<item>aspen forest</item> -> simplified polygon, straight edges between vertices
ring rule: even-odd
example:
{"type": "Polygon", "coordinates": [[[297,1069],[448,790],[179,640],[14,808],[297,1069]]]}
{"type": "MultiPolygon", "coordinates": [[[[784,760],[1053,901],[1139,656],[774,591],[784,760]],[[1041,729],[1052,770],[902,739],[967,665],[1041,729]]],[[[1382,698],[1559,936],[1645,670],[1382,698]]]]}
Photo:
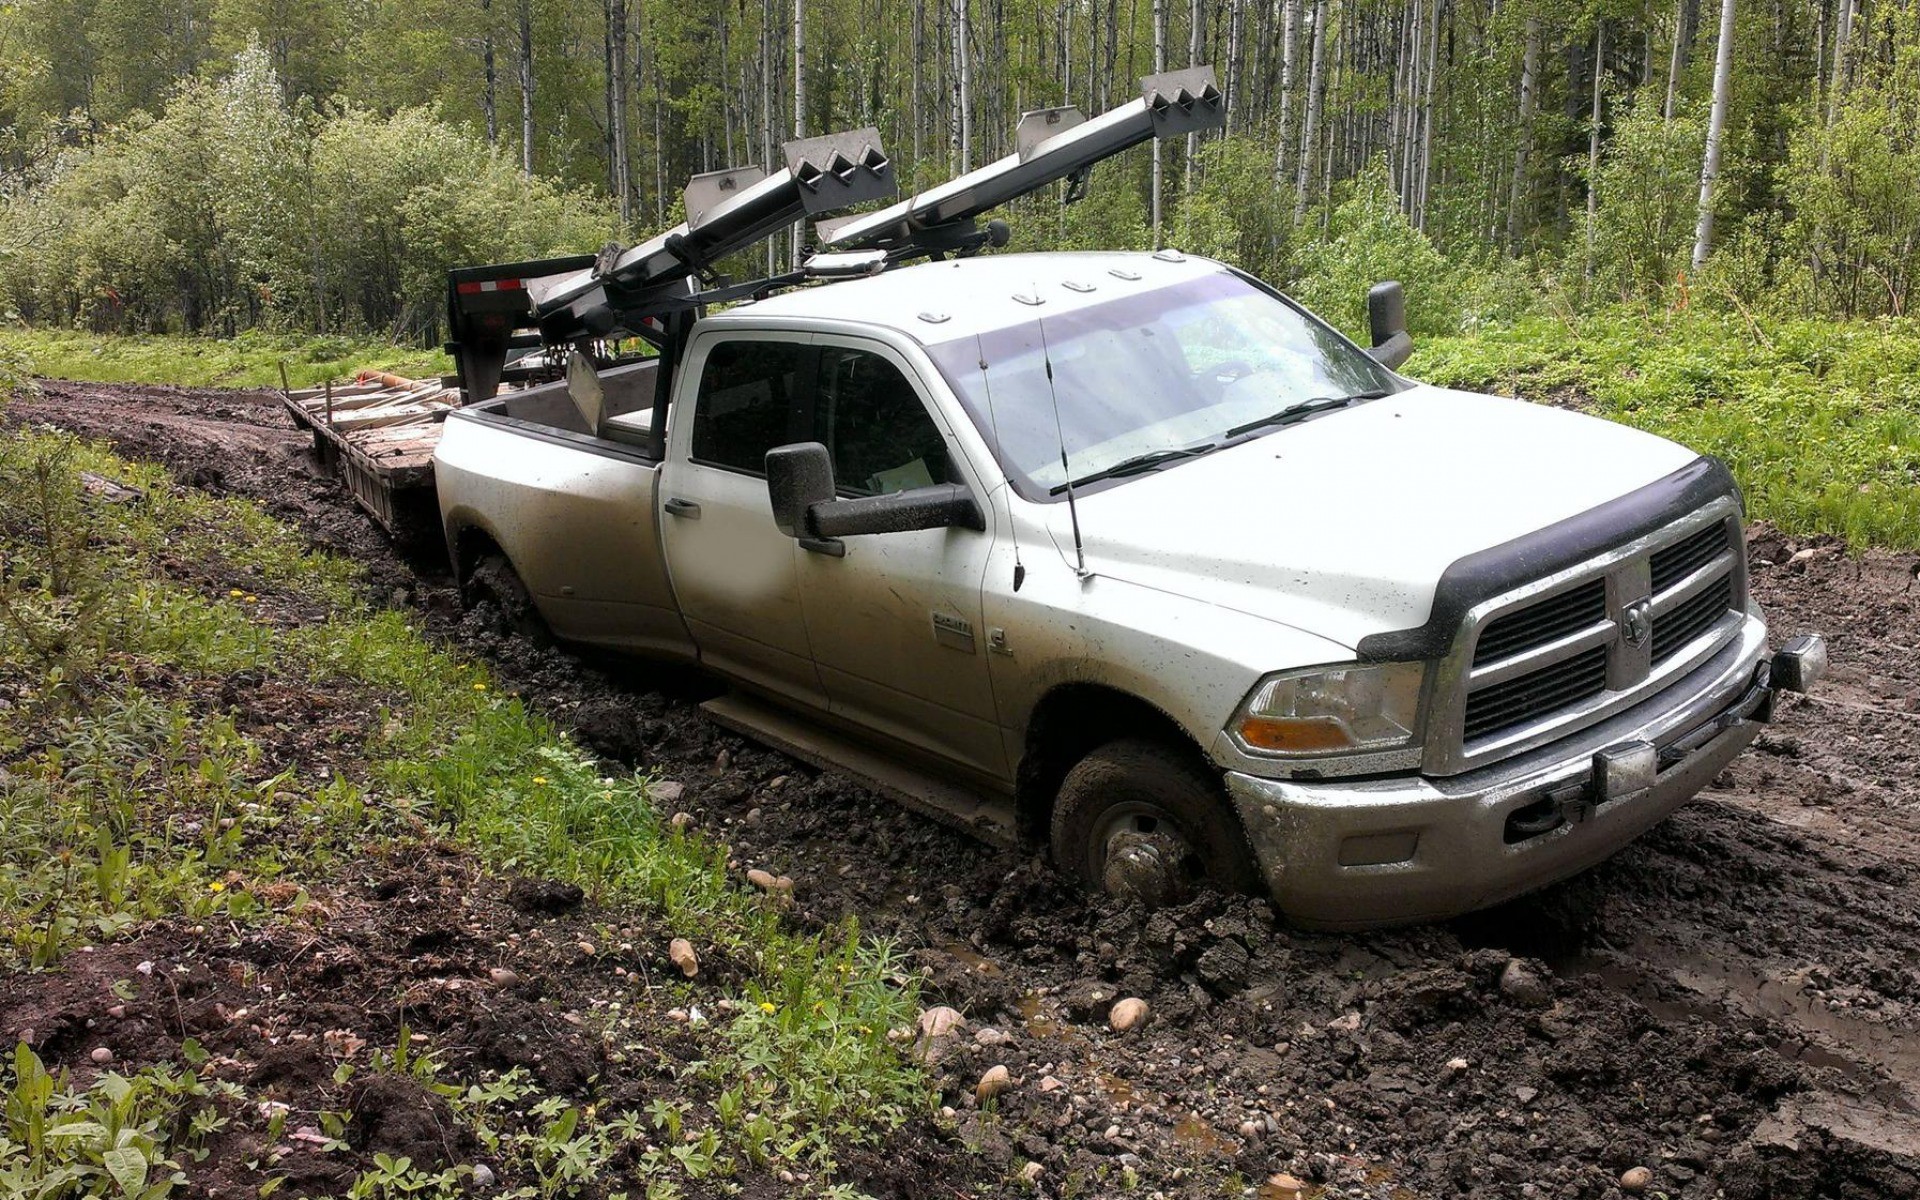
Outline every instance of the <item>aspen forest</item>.
{"type": "MultiPolygon", "coordinates": [[[[0,308],[11,321],[113,332],[231,333],[254,326],[435,342],[445,267],[579,250],[648,235],[672,222],[691,173],[776,160],[785,139],[874,124],[907,186],[927,186],[1007,153],[1022,111],[1068,103],[1094,114],[1137,95],[1138,79],[1159,70],[1211,63],[1229,100],[1225,130],[1137,150],[1099,170],[1086,200],[1067,208],[1050,192],[1010,211],[1016,249],[1169,246],[1235,261],[1351,322],[1366,281],[1392,275],[1407,282],[1416,334],[1505,323],[1534,310],[1718,308],[1865,317],[1906,311],[1920,264],[1920,10],[1909,0],[1638,0],[958,0],[954,3],[586,0],[16,0],[0,5],[0,308]]],[[[740,273],[787,261],[794,248],[780,240],[740,273]]]]}

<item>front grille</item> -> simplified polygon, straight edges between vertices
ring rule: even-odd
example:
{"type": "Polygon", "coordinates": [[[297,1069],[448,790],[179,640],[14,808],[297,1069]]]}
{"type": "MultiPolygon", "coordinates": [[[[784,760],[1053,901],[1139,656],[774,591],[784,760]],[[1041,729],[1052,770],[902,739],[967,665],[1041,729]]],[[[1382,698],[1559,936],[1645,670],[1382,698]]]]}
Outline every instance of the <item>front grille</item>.
{"type": "Polygon", "coordinates": [[[1483,630],[1476,645],[1473,664],[1479,666],[1542,646],[1606,618],[1606,591],[1604,579],[1595,579],[1535,604],[1494,619],[1483,630]]]}
{"type": "Polygon", "coordinates": [[[1473,692],[1467,702],[1463,735],[1469,743],[1528,720],[1600,694],[1606,687],[1607,650],[1603,645],[1516,678],[1473,692]]]}
{"type": "Polygon", "coordinates": [[[1725,576],[1654,620],[1652,642],[1652,661],[1657,665],[1670,658],[1717,623],[1733,605],[1733,587],[1731,578],[1725,576]]]}
{"type": "Polygon", "coordinates": [[[1726,522],[1716,522],[1679,542],[1655,552],[1651,558],[1652,592],[1657,595],[1664,592],[1710,561],[1726,549],[1729,540],[1726,522]]]}
{"type": "Polygon", "coordinates": [[[1600,555],[1554,591],[1512,597],[1504,608],[1494,607],[1452,666],[1461,676],[1452,704],[1445,755],[1429,755],[1430,766],[1460,770],[1564,736],[1641,701],[1672,682],[1735,634],[1728,613],[1741,611],[1747,599],[1737,520],[1725,514],[1730,505],[1717,504],[1718,512],[1683,532],[1600,555]]]}

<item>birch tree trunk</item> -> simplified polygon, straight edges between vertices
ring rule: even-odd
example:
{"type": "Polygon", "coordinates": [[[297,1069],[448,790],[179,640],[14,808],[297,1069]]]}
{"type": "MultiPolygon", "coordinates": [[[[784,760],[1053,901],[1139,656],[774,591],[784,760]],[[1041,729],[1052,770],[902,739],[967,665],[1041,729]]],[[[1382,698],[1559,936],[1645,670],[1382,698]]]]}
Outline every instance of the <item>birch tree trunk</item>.
{"type": "Polygon", "coordinates": [[[965,173],[971,169],[972,144],[972,97],[970,55],[971,30],[969,8],[970,0],[955,0],[954,42],[957,109],[956,127],[958,142],[958,159],[955,173],[965,173]]]}
{"type": "Polygon", "coordinates": [[[1675,26],[1663,112],[1663,121],[1672,121],[1677,101],[1680,77],[1687,68],[1698,15],[1697,0],[1676,0],[1675,26]]]}
{"type": "Polygon", "coordinates": [[[536,82],[534,68],[531,0],[520,0],[518,7],[518,66],[522,113],[521,130],[523,174],[531,176],[534,168],[534,103],[536,82]]]}
{"type": "Polygon", "coordinates": [[[1326,28],[1330,0],[1315,0],[1311,50],[1304,119],[1298,152],[1295,205],[1293,219],[1296,226],[1303,220],[1316,152],[1326,45],[1326,28]]]}
{"type": "Polygon", "coordinates": [[[1585,265],[1584,273],[1587,280],[1591,281],[1594,269],[1595,241],[1595,225],[1597,214],[1597,183],[1600,154],[1603,88],[1606,60],[1606,23],[1604,18],[1596,19],[1595,48],[1591,100],[1586,208],[1585,265]]]}
{"type": "MultiPolygon", "coordinates": [[[[1157,250],[1161,248],[1163,164],[1161,139],[1155,138],[1153,142],[1151,181],[1151,232],[1153,247],[1157,250]]],[[[1165,71],[1166,22],[1165,7],[1166,0],[1153,0],[1153,69],[1155,74],[1165,71]]]]}
{"type": "MultiPolygon", "coordinates": [[[[806,117],[805,6],[804,0],[794,0],[792,35],[793,41],[794,97],[793,131],[796,139],[805,137],[806,117]]],[[[804,219],[794,222],[791,231],[791,264],[796,270],[804,264],[804,219]]],[[[774,169],[771,160],[768,165],[769,173],[774,169]]]]}
{"type": "Polygon", "coordinates": [[[1281,61],[1279,108],[1279,130],[1275,169],[1276,183],[1284,183],[1289,177],[1288,166],[1293,137],[1291,100],[1295,85],[1295,47],[1301,0],[1282,0],[1283,8],[1280,55],[1281,61]]]}
{"type": "Polygon", "coordinates": [[[1829,136],[1822,139],[1819,158],[1819,168],[1822,174],[1827,171],[1831,130],[1836,122],[1845,87],[1848,49],[1855,8],[1854,0],[1841,0],[1836,22],[1834,51],[1827,93],[1827,107],[1825,122],[1829,136]]]}
{"type": "Polygon", "coordinates": [[[1440,0],[1430,2],[1430,26],[1420,113],[1420,136],[1418,152],[1418,172],[1417,195],[1414,217],[1416,227],[1424,231],[1426,227],[1432,146],[1432,117],[1435,75],[1440,34],[1440,0]]]}
{"type": "Polygon", "coordinates": [[[494,26],[491,12],[492,0],[481,0],[483,29],[482,50],[484,82],[483,109],[487,140],[490,146],[496,146],[498,141],[497,78],[494,44],[494,26]]]}
{"type": "Polygon", "coordinates": [[[1714,220],[1713,195],[1720,164],[1721,148],[1730,93],[1732,52],[1735,29],[1736,0],[1722,0],[1722,6],[1714,76],[1713,95],[1701,179],[1698,214],[1691,263],[1696,271],[1704,264],[1711,250],[1714,220]]]}
{"type": "Polygon", "coordinates": [[[1528,193],[1528,175],[1533,139],[1537,80],[1541,47],[1541,28],[1538,18],[1529,16],[1525,24],[1525,40],[1518,105],[1518,133],[1507,215],[1506,238],[1509,255],[1517,255],[1520,246],[1523,207],[1528,193]]]}
{"type": "MultiPolygon", "coordinates": [[[[1188,51],[1188,67],[1200,65],[1201,33],[1201,0],[1190,0],[1188,51]]],[[[1198,132],[1190,132],[1186,138],[1183,186],[1184,197],[1190,201],[1194,180],[1194,161],[1198,151],[1199,137],[1198,132]]]]}

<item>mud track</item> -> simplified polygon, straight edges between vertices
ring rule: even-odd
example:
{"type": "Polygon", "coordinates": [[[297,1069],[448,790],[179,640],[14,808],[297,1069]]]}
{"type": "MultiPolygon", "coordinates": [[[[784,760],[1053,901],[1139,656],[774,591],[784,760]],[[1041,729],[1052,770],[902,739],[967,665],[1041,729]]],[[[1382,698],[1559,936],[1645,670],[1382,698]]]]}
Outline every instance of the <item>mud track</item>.
{"type": "Polygon", "coordinates": [[[708,724],[693,709],[702,684],[648,667],[529,647],[460,614],[445,565],[423,551],[404,558],[313,466],[271,394],[46,383],[42,398],[13,405],[11,419],[46,422],[110,440],[124,453],[164,461],[191,485],[253,497],[327,546],[366,562],[379,601],[416,608],[436,635],[494,661],[503,679],[575,729],[599,754],[685,785],[680,803],[740,861],[796,879],[795,921],[822,926],[854,915],[869,933],[894,940],[929,979],[929,999],[963,1008],[971,1024],[935,1063],[965,1142],[927,1147],[899,1194],[959,1193],[981,1170],[1039,1161],[1041,1193],[1114,1194],[1136,1173],[1147,1192],[1217,1195],[1234,1176],[1275,1200],[1292,1194],[1268,1177],[1285,1171],[1314,1196],[1620,1196],[1623,1171],[1650,1169],[1649,1195],[1735,1198],[1920,1196],[1920,563],[1756,530],[1751,539],[1756,590],[1778,630],[1826,633],[1835,670],[1813,697],[1783,699],[1776,724],[1696,802],[1596,871],[1517,904],[1450,925],[1344,937],[1293,932],[1257,901],[1208,897],[1155,916],[1071,891],[1038,858],[993,850],[708,724]],[[1006,1064],[1016,1082],[990,1118],[973,1109],[972,1083],[992,1064],[1006,1064]],[[1151,1001],[1150,1023],[1124,1037],[1106,1029],[1106,1009],[1121,994],[1151,1001]]]}

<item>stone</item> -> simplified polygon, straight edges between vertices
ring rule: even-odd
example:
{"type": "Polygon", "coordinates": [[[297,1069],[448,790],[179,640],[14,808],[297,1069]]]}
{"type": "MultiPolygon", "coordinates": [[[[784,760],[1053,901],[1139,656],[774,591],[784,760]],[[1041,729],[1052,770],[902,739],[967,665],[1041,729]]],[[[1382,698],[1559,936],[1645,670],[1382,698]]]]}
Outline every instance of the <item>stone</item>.
{"type": "Polygon", "coordinates": [[[1028,1161],[1021,1170],[1020,1175],[1024,1182],[1030,1185],[1035,1185],[1044,1173],[1044,1168],[1042,1164],[1036,1161],[1028,1161]]]}
{"type": "Polygon", "coordinates": [[[1461,1056],[1449,1060],[1445,1065],[1447,1073],[1456,1075],[1466,1072],[1470,1066],[1469,1061],[1461,1056]]]}
{"type": "Polygon", "coordinates": [[[516,972],[509,968],[503,967],[494,967],[489,970],[489,978],[492,983],[497,986],[507,987],[515,984],[520,980],[516,972]]]}
{"type": "Polygon", "coordinates": [[[697,956],[690,942],[684,938],[673,938],[669,945],[669,959],[688,979],[697,976],[699,968],[697,956]]]}
{"type": "Polygon", "coordinates": [[[684,811],[674,813],[669,823],[674,830],[683,834],[690,832],[696,820],[691,813],[684,811]]]}
{"type": "Polygon", "coordinates": [[[1502,994],[1516,1003],[1529,1007],[1545,1007],[1551,1003],[1552,991],[1550,982],[1523,960],[1516,958],[1508,961],[1500,976],[1499,987],[1502,994]]]}
{"type": "Polygon", "coordinates": [[[496,1180],[495,1174],[491,1167],[484,1163],[480,1163],[473,1166],[472,1181],[476,1187],[485,1188],[493,1186],[496,1180]]]}
{"type": "Polygon", "coordinates": [[[110,1048],[102,1046],[91,1051],[90,1058],[95,1064],[106,1065],[114,1061],[114,1053],[110,1048]]]}
{"type": "Polygon", "coordinates": [[[1125,1033],[1143,1025],[1150,1015],[1150,1006],[1146,1000],[1136,997],[1126,997],[1115,1003],[1109,1013],[1109,1024],[1116,1032],[1125,1033]]]}
{"type": "Polygon", "coordinates": [[[1009,1090],[1013,1085],[1012,1077],[1007,1067],[1003,1065],[995,1065],[987,1070],[981,1077],[976,1086],[975,1092],[976,1102],[983,1104],[1009,1090]]]}
{"type": "Polygon", "coordinates": [[[976,1032],[974,1039],[977,1044],[988,1047],[1004,1044],[1012,1040],[1011,1035],[997,1028],[989,1026],[982,1028],[976,1032]]]}
{"type": "Polygon", "coordinates": [[[945,1036],[965,1027],[967,1023],[965,1017],[956,1009],[946,1006],[935,1006],[921,1013],[917,1022],[919,1031],[922,1037],[930,1039],[945,1036]]]}
{"type": "Polygon", "coordinates": [[[1300,1200],[1306,1185],[1301,1181],[1290,1174],[1277,1173],[1269,1177],[1258,1193],[1259,1200],[1300,1200]]]}
{"type": "MultiPolygon", "coordinates": [[[[685,791],[685,785],[679,781],[663,780],[651,784],[647,790],[649,797],[655,801],[664,804],[670,804],[679,800],[685,791]]],[[[680,814],[676,814],[675,818],[676,822],[680,814]]]]}
{"type": "Polygon", "coordinates": [[[763,869],[756,868],[749,870],[746,874],[747,881],[762,892],[771,892],[775,886],[775,877],[769,872],[763,869]]]}
{"type": "Polygon", "coordinates": [[[1644,1192],[1653,1183],[1653,1173],[1648,1167],[1636,1166],[1624,1172],[1619,1178],[1619,1185],[1623,1191],[1633,1194],[1644,1192]]]}

